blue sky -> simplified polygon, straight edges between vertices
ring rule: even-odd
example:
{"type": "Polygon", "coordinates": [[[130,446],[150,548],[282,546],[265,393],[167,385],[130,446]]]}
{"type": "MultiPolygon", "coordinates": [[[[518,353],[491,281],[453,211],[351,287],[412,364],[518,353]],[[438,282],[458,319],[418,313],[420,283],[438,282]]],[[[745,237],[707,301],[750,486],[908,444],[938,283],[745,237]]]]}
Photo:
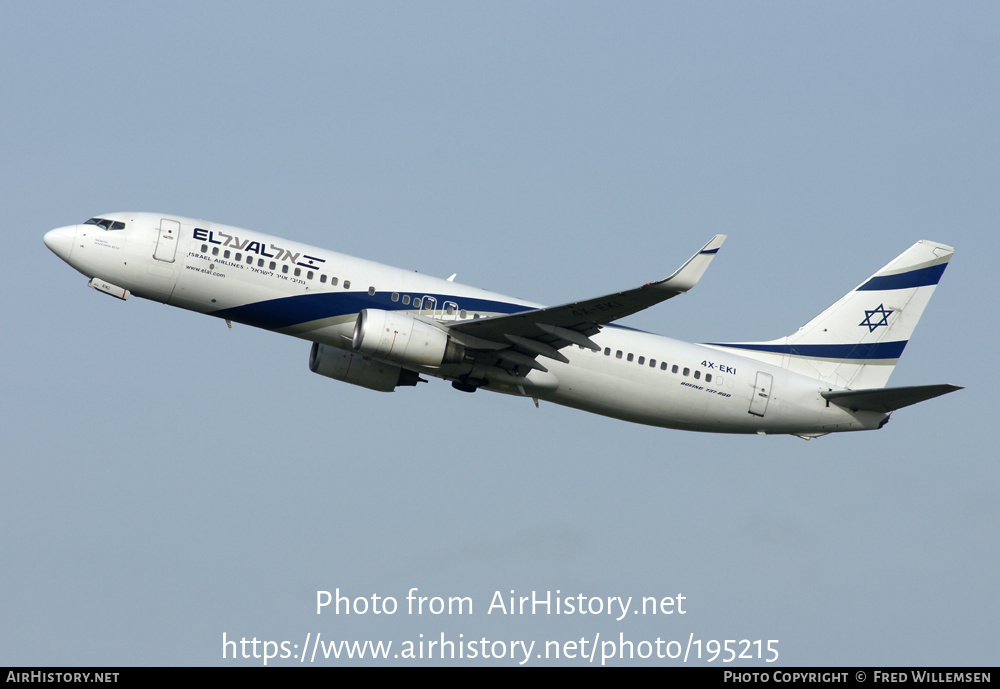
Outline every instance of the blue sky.
{"type": "Polygon", "coordinates": [[[990,3],[629,3],[84,3],[5,3],[0,10],[0,176],[10,268],[5,292],[3,478],[0,484],[0,663],[9,665],[260,664],[222,659],[222,638],[392,640],[455,636],[496,639],[779,639],[780,662],[792,665],[996,665],[998,495],[995,340],[1000,94],[997,5],[990,3]],[[665,276],[716,232],[730,238],[695,291],[630,318],[625,324],[695,342],[770,339],[793,331],[919,238],[952,244],[957,252],[892,379],[895,386],[951,382],[967,389],[896,413],[883,431],[818,439],[725,437],[639,427],[558,407],[488,394],[461,395],[440,381],[385,396],[310,374],[307,343],[134,299],[124,304],[95,293],[41,244],[44,231],[118,209],[160,211],[246,227],[545,303],[595,296],[665,276]],[[487,616],[493,594],[513,590],[601,596],[686,596],[685,616],[487,616]],[[315,591],[339,588],[352,596],[470,596],[472,616],[316,616],[315,591]]]}

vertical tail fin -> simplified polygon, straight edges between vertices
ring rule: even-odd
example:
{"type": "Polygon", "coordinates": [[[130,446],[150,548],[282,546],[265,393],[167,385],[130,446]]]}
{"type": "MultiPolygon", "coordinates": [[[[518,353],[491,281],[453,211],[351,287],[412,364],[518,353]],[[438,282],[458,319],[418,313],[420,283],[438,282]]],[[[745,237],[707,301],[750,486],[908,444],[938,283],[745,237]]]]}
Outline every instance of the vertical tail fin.
{"type": "Polygon", "coordinates": [[[793,334],[770,342],[710,344],[711,347],[738,350],[741,355],[819,379],[828,384],[849,389],[880,388],[885,386],[954,251],[951,247],[922,239],[793,334]]]}

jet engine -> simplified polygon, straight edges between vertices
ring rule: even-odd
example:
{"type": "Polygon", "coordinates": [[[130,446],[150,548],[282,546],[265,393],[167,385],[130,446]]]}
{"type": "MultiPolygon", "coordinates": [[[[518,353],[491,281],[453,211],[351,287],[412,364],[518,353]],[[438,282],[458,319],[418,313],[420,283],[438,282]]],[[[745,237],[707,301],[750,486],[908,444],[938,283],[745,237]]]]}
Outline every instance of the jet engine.
{"type": "Polygon", "coordinates": [[[443,364],[460,363],[465,355],[465,348],[451,339],[445,331],[431,324],[400,313],[374,309],[365,309],[358,314],[353,336],[353,347],[355,351],[378,360],[389,361],[405,365],[438,367],[443,364]]]}
{"type": "Polygon", "coordinates": [[[309,367],[312,372],[331,378],[378,391],[391,392],[398,386],[414,386],[421,381],[418,374],[394,365],[374,360],[361,355],[318,343],[313,343],[309,359],[309,367]]]}

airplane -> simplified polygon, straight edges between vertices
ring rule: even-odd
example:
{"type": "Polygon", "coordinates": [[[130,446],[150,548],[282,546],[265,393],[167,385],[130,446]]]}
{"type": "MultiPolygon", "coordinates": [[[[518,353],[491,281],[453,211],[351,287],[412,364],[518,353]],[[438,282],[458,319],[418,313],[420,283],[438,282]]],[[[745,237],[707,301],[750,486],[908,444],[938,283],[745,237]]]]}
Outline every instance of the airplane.
{"type": "Polygon", "coordinates": [[[445,379],[462,392],[489,390],[562,405],[639,424],[693,431],[741,434],[791,434],[808,440],[834,432],[881,429],[895,410],[961,389],[951,384],[885,387],[954,250],[940,242],[919,241],[794,333],[771,341],[691,344],[615,324],[620,319],[689,291],[697,284],[727,237],[718,234],[667,278],[604,296],[548,307],[454,282],[349,256],[244,229],[167,214],[111,213],[47,232],[43,241],[57,256],[88,278],[92,288],[125,301],[133,295],[197,312],[311,341],[308,367],[317,374],[385,393],[427,381],[422,375],[445,379]]]}

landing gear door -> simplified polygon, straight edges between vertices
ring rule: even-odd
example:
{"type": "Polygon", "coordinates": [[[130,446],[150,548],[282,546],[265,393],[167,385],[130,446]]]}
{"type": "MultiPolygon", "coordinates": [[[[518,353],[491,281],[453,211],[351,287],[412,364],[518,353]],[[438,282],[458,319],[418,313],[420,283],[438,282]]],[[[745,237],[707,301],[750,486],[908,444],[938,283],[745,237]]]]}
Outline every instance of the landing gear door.
{"type": "Polygon", "coordinates": [[[773,380],[772,375],[764,372],[758,372],[749,410],[749,413],[761,417],[765,415],[766,410],[771,393],[773,380]]]}
{"type": "Polygon", "coordinates": [[[153,256],[156,260],[171,263],[175,260],[176,250],[180,233],[180,222],[168,219],[161,219],[157,241],[153,256]]]}

